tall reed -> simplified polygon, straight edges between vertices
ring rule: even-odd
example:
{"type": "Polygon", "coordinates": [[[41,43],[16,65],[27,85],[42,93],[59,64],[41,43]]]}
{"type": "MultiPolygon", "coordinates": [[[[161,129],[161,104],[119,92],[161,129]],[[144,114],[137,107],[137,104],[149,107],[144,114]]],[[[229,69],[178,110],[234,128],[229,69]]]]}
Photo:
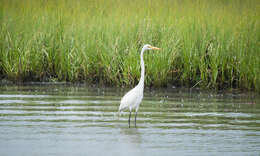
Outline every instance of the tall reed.
{"type": "Polygon", "coordinates": [[[204,0],[174,0],[164,1],[150,0],[144,1],[114,0],[110,1],[100,0],[95,1],[87,0],[68,1],[64,0],[41,0],[37,1],[29,0],[0,0],[0,77],[16,81],[81,81],[114,85],[135,85],[140,77],[139,53],[143,45],[147,43],[160,47],[162,51],[156,52],[151,51],[145,54],[146,72],[147,76],[145,81],[148,86],[166,86],[170,84],[180,86],[198,86],[206,88],[237,88],[260,91],[260,26],[259,22],[260,12],[260,2],[256,0],[231,0],[227,1],[215,0],[210,1],[204,0]]]}

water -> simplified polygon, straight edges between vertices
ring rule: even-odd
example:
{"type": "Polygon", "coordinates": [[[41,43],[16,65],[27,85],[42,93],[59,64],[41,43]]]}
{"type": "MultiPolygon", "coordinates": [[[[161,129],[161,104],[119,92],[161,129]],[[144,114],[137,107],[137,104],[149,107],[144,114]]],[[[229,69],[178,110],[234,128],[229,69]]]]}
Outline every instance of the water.
{"type": "Polygon", "coordinates": [[[48,85],[6,86],[1,85],[0,88],[0,147],[1,155],[114,155],[112,156],[130,155],[140,156],[147,155],[161,155],[165,156],[180,155],[260,155],[260,99],[259,95],[245,94],[241,93],[237,94],[227,93],[224,94],[176,89],[145,90],[145,96],[140,108],[137,120],[137,128],[134,128],[134,115],[132,119],[132,128],[128,128],[128,112],[122,114],[118,121],[117,112],[121,97],[128,89],[114,88],[88,88],[84,86],[48,85]]]}

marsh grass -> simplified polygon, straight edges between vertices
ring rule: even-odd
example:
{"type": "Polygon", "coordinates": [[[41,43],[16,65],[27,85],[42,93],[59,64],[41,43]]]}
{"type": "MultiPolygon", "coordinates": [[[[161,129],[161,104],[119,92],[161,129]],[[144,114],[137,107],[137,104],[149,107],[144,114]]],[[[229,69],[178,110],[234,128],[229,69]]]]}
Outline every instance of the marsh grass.
{"type": "Polygon", "coordinates": [[[142,46],[146,43],[160,47],[161,51],[154,52],[150,51],[145,54],[146,72],[146,86],[167,86],[168,84],[191,87],[195,85],[200,87],[221,89],[226,88],[237,88],[260,91],[260,29],[259,18],[260,2],[256,0],[241,1],[233,0],[226,1],[216,0],[211,1],[201,0],[195,1],[191,0],[177,1],[179,0],[161,1],[154,0],[144,1],[113,0],[109,1],[102,0],[92,1],[69,1],[63,0],[51,1],[41,0],[37,1],[27,0],[0,0],[0,49],[0,71],[1,77],[15,81],[69,81],[76,82],[80,81],[118,86],[123,85],[135,85],[138,81],[140,76],[139,55],[142,46]]]}

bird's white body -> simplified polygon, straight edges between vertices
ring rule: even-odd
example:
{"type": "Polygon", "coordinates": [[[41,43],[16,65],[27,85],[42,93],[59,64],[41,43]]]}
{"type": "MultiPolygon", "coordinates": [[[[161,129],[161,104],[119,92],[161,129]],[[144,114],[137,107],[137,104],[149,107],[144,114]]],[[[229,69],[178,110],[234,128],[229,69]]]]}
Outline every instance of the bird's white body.
{"type": "Polygon", "coordinates": [[[139,84],[137,86],[125,94],[122,99],[120,105],[119,110],[120,112],[129,108],[130,111],[132,111],[132,109],[135,109],[137,113],[140,104],[143,98],[143,92],[144,88],[143,85],[139,84]]]}
{"type": "Polygon", "coordinates": [[[159,50],[159,48],[150,46],[151,45],[146,44],[142,49],[140,56],[141,62],[141,77],[139,82],[137,86],[125,94],[121,100],[121,102],[119,108],[119,113],[124,110],[129,109],[130,113],[128,122],[130,128],[130,121],[131,113],[132,109],[135,109],[136,113],[135,114],[135,127],[136,125],[136,118],[140,103],[142,102],[143,96],[144,85],[145,69],[143,58],[143,54],[145,50],[149,50],[153,49],[155,50],[159,50]]]}

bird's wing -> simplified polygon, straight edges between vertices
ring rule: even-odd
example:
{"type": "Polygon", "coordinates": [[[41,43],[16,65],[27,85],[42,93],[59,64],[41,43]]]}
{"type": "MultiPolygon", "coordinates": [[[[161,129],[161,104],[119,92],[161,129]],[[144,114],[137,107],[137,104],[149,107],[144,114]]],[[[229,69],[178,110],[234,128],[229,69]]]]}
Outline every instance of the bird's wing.
{"type": "Polygon", "coordinates": [[[138,94],[139,96],[138,92],[139,93],[137,88],[136,87],[134,88],[125,94],[121,101],[119,109],[119,111],[122,111],[126,109],[135,104],[137,99],[138,99],[138,94]]]}

